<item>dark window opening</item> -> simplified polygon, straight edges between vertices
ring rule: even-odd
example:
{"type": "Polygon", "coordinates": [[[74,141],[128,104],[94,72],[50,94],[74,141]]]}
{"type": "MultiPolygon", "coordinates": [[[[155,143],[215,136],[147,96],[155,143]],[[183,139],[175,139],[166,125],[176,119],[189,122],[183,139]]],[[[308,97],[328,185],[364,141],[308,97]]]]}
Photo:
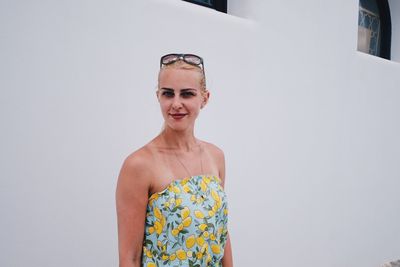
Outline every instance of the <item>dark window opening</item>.
{"type": "Polygon", "coordinates": [[[184,0],[184,1],[203,6],[211,8],[224,13],[227,13],[227,0],[184,0]]]}
{"type": "Polygon", "coordinates": [[[389,4],[387,0],[360,0],[359,5],[358,34],[358,44],[357,46],[359,51],[384,58],[390,60],[391,38],[391,21],[389,4]]]}

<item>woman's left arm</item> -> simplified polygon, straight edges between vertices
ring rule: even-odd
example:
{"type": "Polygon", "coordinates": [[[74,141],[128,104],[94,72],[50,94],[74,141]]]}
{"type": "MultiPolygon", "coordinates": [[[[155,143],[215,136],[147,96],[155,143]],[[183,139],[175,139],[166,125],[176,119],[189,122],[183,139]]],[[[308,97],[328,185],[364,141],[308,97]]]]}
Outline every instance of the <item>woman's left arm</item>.
{"type": "Polygon", "coordinates": [[[231,245],[229,236],[229,232],[228,235],[224,251],[224,255],[222,259],[222,266],[225,267],[233,267],[233,259],[231,245]]]}
{"type": "MultiPolygon", "coordinates": [[[[227,238],[224,250],[224,255],[222,259],[222,266],[225,267],[233,267],[233,258],[231,244],[229,235],[228,231],[227,238]]],[[[222,181],[222,185],[224,188],[225,184],[225,159],[224,154],[222,150],[218,149],[218,159],[219,175],[222,181]]]]}

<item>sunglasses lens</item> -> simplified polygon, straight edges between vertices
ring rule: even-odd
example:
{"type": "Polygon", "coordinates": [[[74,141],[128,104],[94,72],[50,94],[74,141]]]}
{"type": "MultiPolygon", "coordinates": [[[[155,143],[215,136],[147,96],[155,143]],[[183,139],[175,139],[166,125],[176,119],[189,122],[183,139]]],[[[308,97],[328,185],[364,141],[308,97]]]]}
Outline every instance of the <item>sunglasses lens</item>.
{"type": "Polygon", "coordinates": [[[162,67],[162,65],[168,65],[173,63],[179,60],[182,60],[189,64],[195,65],[198,66],[203,69],[204,67],[202,58],[196,55],[190,54],[169,54],[167,55],[166,55],[161,58],[161,62],[160,67],[162,67]]]}
{"type": "Polygon", "coordinates": [[[198,65],[202,64],[202,62],[201,58],[195,55],[186,55],[184,59],[185,59],[185,61],[191,64],[198,65]]]}
{"type": "Polygon", "coordinates": [[[171,55],[167,55],[162,58],[162,64],[167,65],[172,63],[178,60],[179,58],[179,56],[174,54],[169,54],[171,55]]]}

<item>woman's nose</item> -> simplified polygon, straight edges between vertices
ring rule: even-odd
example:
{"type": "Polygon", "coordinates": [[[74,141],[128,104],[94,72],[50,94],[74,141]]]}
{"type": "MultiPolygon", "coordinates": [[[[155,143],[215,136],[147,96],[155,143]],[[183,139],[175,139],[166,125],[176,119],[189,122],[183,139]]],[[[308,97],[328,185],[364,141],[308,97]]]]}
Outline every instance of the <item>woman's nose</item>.
{"type": "Polygon", "coordinates": [[[175,96],[173,100],[172,106],[174,109],[178,109],[182,107],[182,103],[180,98],[179,95],[177,96],[175,96]]]}

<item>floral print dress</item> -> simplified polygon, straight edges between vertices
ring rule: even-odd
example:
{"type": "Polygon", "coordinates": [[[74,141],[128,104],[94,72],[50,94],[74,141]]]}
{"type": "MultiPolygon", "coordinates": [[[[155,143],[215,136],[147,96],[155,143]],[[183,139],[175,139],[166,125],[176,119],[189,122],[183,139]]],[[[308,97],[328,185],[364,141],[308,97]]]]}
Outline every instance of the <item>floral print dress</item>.
{"type": "Polygon", "coordinates": [[[147,207],[146,221],[142,257],[142,267],[182,266],[195,267],[222,267],[221,260],[223,256],[227,237],[227,230],[228,212],[226,195],[222,187],[220,177],[213,175],[199,175],[173,181],[162,191],[151,195],[147,207]]]}

